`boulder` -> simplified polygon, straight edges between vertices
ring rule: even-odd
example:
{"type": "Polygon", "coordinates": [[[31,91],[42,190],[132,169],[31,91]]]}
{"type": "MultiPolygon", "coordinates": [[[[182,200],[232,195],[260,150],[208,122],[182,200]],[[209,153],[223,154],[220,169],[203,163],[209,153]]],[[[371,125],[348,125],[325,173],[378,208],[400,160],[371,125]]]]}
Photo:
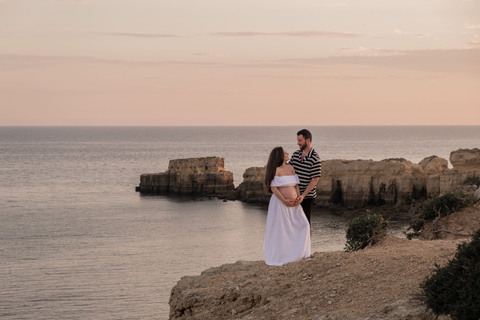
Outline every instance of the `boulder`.
{"type": "Polygon", "coordinates": [[[480,169],[480,149],[475,148],[473,149],[461,149],[451,152],[450,157],[450,161],[454,169],[466,169],[473,168],[480,169]]]}
{"type": "Polygon", "coordinates": [[[441,191],[440,186],[440,178],[443,173],[449,170],[448,167],[448,160],[435,156],[431,156],[424,159],[419,163],[423,170],[425,175],[425,194],[429,196],[436,196],[440,195],[441,191]]]}
{"type": "Polygon", "coordinates": [[[367,205],[395,205],[401,203],[408,203],[412,200],[420,197],[425,196],[423,171],[422,167],[404,159],[387,159],[382,161],[364,160],[356,160],[352,161],[344,160],[327,160],[322,163],[323,172],[316,189],[319,203],[327,203],[340,204],[353,207],[363,207],[367,205]]]}
{"type": "Polygon", "coordinates": [[[223,158],[215,157],[205,157],[203,158],[178,159],[169,161],[168,170],[162,173],[148,173],[140,175],[140,186],[136,189],[142,193],[174,194],[185,195],[220,196],[228,196],[234,192],[233,173],[225,170],[223,158]]]}
{"type": "Polygon", "coordinates": [[[243,175],[243,182],[237,187],[236,194],[237,199],[245,202],[256,203],[267,203],[269,200],[271,195],[267,193],[266,187],[264,183],[265,176],[266,166],[264,167],[251,167],[246,170],[243,175]]]}
{"type": "Polygon", "coordinates": [[[448,161],[445,159],[435,156],[429,156],[431,157],[424,158],[419,164],[422,168],[425,174],[428,175],[432,175],[439,174],[448,169],[448,161]]]}
{"type": "Polygon", "coordinates": [[[476,191],[474,193],[475,200],[478,201],[480,200],[480,187],[478,187],[476,191]]]}
{"type": "Polygon", "coordinates": [[[441,194],[452,190],[459,186],[466,184],[470,184],[471,181],[480,181],[480,149],[474,148],[476,149],[461,149],[451,152],[450,157],[450,162],[452,163],[453,169],[444,171],[440,178],[439,186],[441,194]]]}

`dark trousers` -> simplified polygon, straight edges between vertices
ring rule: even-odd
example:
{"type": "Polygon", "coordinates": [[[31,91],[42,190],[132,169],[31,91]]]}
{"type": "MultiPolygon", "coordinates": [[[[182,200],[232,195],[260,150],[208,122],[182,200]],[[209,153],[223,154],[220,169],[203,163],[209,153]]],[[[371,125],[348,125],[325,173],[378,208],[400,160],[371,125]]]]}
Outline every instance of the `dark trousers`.
{"type": "Polygon", "coordinates": [[[311,214],[312,210],[315,200],[314,198],[304,198],[301,204],[301,205],[309,223],[310,224],[311,224],[310,219],[311,221],[311,214]]]}

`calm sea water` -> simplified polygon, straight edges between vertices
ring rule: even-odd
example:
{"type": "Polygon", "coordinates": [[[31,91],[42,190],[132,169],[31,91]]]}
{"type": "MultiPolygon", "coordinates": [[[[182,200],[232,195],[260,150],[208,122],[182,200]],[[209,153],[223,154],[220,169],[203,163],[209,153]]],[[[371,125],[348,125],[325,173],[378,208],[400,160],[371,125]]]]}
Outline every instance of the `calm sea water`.
{"type": "MultiPolygon", "coordinates": [[[[143,196],[133,191],[141,173],[166,171],[170,159],[207,156],[224,156],[226,168],[234,173],[236,186],[242,181],[242,174],[249,166],[264,166],[271,148],[280,145],[292,153],[296,148],[296,133],[299,128],[283,127],[0,127],[0,319],[168,319],[168,301],[170,290],[182,276],[199,274],[203,269],[240,260],[263,260],[262,249],[267,207],[244,204],[240,202],[158,196],[143,196]]],[[[466,127],[313,127],[314,146],[323,159],[381,159],[402,157],[418,163],[425,157],[435,155],[448,159],[450,152],[462,148],[480,148],[480,126],[466,127]]],[[[345,242],[344,227],[346,222],[344,218],[316,209],[312,219],[312,251],[342,250],[345,242]]]]}

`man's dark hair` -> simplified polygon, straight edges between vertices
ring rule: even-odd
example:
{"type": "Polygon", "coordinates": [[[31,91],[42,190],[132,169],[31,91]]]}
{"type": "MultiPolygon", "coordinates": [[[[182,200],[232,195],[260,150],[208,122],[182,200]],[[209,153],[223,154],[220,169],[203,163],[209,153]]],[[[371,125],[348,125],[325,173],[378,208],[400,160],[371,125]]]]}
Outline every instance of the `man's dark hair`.
{"type": "Polygon", "coordinates": [[[312,135],[310,131],[306,129],[303,129],[297,132],[297,136],[301,135],[306,139],[304,140],[309,139],[310,139],[310,142],[312,142],[312,135]]]}

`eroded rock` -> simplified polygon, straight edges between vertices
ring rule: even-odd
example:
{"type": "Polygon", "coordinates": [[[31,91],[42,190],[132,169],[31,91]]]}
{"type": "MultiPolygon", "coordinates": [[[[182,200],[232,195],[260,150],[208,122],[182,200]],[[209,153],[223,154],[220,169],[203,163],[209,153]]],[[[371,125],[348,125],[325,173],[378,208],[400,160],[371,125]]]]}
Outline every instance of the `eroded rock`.
{"type": "Polygon", "coordinates": [[[271,195],[267,193],[266,187],[264,183],[265,176],[266,166],[264,167],[251,167],[246,170],[243,175],[243,182],[238,186],[236,194],[236,198],[241,201],[253,203],[267,203],[269,200],[271,195]]]}
{"type": "MultiPolygon", "coordinates": [[[[480,149],[460,149],[451,153],[450,160],[454,169],[448,168],[448,160],[435,156],[426,157],[418,165],[402,158],[379,160],[326,160],[322,162],[322,175],[317,185],[317,204],[323,206],[342,205],[348,207],[359,208],[372,205],[404,206],[418,200],[423,200],[455,190],[461,184],[480,184],[480,149]]],[[[249,167],[244,173],[242,183],[235,189],[233,182],[233,174],[225,170],[223,158],[215,157],[198,158],[171,160],[167,171],[163,173],[142,174],[140,185],[137,190],[143,193],[179,194],[214,196],[254,203],[268,203],[271,195],[267,193],[264,183],[265,167],[249,167]]]]}
{"type": "Polygon", "coordinates": [[[418,292],[420,283],[430,272],[435,263],[442,265],[453,256],[458,242],[440,240],[431,242],[400,239],[389,235],[377,245],[355,252],[325,252],[315,253],[313,258],[287,264],[280,267],[266,265],[263,261],[241,261],[209,269],[196,276],[182,278],[172,289],[170,299],[170,319],[321,319],[326,320],[339,319],[385,319],[396,320],[405,319],[432,320],[436,317],[426,309],[426,305],[412,299],[412,295],[418,292]]]}
{"type": "Polygon", "coordinates": [[[233,177],[233,173],[225,170],[223,158],[215,157],[207,157],[203,158],[177,159],[169,162],[168,170],[162,173],[148,173],[140,175],[140,186],[136,189],[142,193],[177,194],[183,195],[226,196],[232,194],[234,190],[233,177]]]}

